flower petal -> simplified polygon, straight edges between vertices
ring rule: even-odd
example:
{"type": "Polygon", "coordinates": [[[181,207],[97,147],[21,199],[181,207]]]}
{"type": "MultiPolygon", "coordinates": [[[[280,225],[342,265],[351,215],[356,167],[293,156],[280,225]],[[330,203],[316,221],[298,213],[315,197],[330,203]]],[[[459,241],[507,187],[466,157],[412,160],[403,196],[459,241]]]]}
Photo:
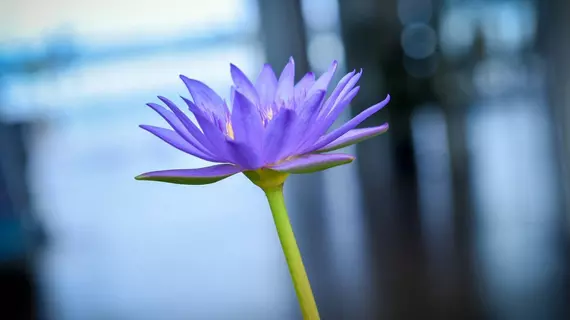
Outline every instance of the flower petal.
{"type": "Polygon", "coordinates": [[[323,106],[323,108],[321,109],[319,117],[324,117],[333,106],[337,100],[340,94],[350,81],[355,75],[355,70],[353,70],[353,71],[347,74],[340,80],[335,88],[323,106]]]}
{"type": "Polygon", "coordinates": [[[349,131],[324,147],[316,151],[320,153],[327,152],[343,148],[350,145],[355,144],[373,137],[381,134],[387,131],[389,127],[387,123],[380,126],[367,128],[353,129],[349,131]]]}
{"type": "Polygon", "coordinates": [[[307,97],[307,94],[315,82],[315,76],[313,72],[309,72],[295,85],[294,89],[294,93],[295,97],[297,103],[300,104],[305,97],[307,97]]]}
{"type": "Polygon", "coordinates": [[[188,132],[178,117],[174,114],[162,106],[155,103],[147,103],[147,105],[161,116],[182,138],[189,142],[195,140],[188,132]]]}
{"type": "Polygon", "coordinates": [[[294,86],[295,66],[293,58],[291,57],[286,65],[283,70],[280,76],[278,81],[276,94],[276,98],[284,101],[288,101],[294,97],[294,86]]]}
{"type": "Polygon", "coordinates": [[[185,140],[176,132],[168,129],[147,125],[140,125],[141,128],[151,133],[172,146],[180,150],[189,154],[208,161],[215,162],[222,162],[218,157],[214,157],[208,154],[206,154],[191,145],[185,140]]]}
{"type": "Polygon", "coordinates": [[[235,140],[228,139],[226,142],[227,144],[227,152],[232,161],[232,163],[236,164],[245,169],[250,170],[258,169],[262,165],[260,156],[254,151],[252,147],[245,143],[235,141],[235,140]]]}
{"type": "Polygon", "coordinates": [[[294,110],[285,108],[280,110],[276,116],[268,125],[264,136],[263,147],[263,155],[262,159],[264,164],[268,164],[276,162],[279,158],[280,152],[284,146],[288,136],[291,132],[288,128],[292,127],[296,120],[296,114],[294,110]]]}
{"type": "Polygon", "coordinates": [[[277,158],[285,158],[296,153],[302,143],[307,135],[307,133],[314,124],[319,109],[325,97],[326,91],[320,90],[315,92],[312,96],[305,100],[302,106],[296,110],[297,116],[292,126],[286,129],[288,133],[288,136],[277,158]]]}
{"type": "MultiPolygon", "coordinates": [[[[346,85],[339,94],[337,98],[327,111],[329,111],[323,116],[328,117],[334,113],[335,109],[339,107],[339,105],[345,101],[345,100],[349,99],[351,100],[354,96],[347,98],[351,95],[355,88],[355,86],[362,74],[362,70],[349,79],[346,85]]],[[[342,112],[337,112],[337,117],[342,112]]],[[[336,120],[336,118],[332,121],[336,120]]]]}
{"type": "Polygon", "coordinates": [[[262,137],[264,129],[261,117],[255,105],[243,94],[238,90],[235,94],[234,103],[231,117],[231,121],[235,137],[235,140],[246,143],[257,149],[257,146],[261,146],[261,141],[260,137],[262,137]]]}
{"type": "Polygon", "coordinates": [[[320,107],[326,95],[326,91],[322,90],[318,90],[311,95],[313,96],[308,97],[300,107],[297,111],[300,120],[304,122],[308,122],[313,116],[317,114],[320,107]]]}
{"type": "MultiPolygon", "coordinates": [[[[336,103],[335,104],[335,108],[330,111],[332,112],[323,119],[321,118],[317,125],[315,126],[316,130],[315,138],[319,138],[328,131],[340,115],[352,101],[352,100],[358,93],[361,87],[357,86],[345,95],[344,99],[336,103]]],[[[314,144],[317,140],[313,140],[314,144]]]]}
{"type": "Polygon", "coordinates": [[[134,179],[141,180],[157,181],[177,184],[196,185],[201,185],[213,183],[226,178],[242,171],[239,167],[227,164],[221,164],[208,167],[193,169],[178,169],[158,171],[150,172],[139,175],[134,179]]]}
{"type": "Polygon", "coordinates": [[[275,171],[291,173],[310,173],[323,170],[340,165],[352,162],[355,158],[352,156],[344,154],[310,154],[293,159],[279,164],[270,168],[275,171]]]}
{"type": "Polygon", "coordinates": [[[322,148],[354,128],[369,117],[387,105],[390,100],[390,95],[386,95],[388,96],[381,102],[375,105],[370,107],[359,114],[338,128],[326,135],[321,139],[313,146],[305,152],[311,152],[322,148]]]}
{"type": "Polygon", "coordinates": [[[228,158],[226,150],[226,142],[224,134],[221,132],[215,124],[211,122],[201,109],[200,109],[191,101],[183,97],[180,97],[185,101],[188,106],[190,111],[194,114],[207,140],[210,144],[209,149],[221,158],[231,163],[231,159],[228,158]]]}
{"type": "Polygon", "coordinates": [[[188,78],[184,75],[180,75],[180,77],[183,81],[190,93],[193,99],[195,104],[201,108],[205,109],[210,110],[220,119],[224,119],[229,112],[225,103],[222,98],[218,95],[210,88],[202,82],[192,79],[188,78]]]}
{"type": "Polygon", "coordinates": [[[348,93],[344,100],[337,104],[333,111],[329,116],[325,117],[321,117],[320,113],[317,119],[313,121],[315,124],[312,129],[312,131],[307,134],[305,139],[303,143],[298,149],[300,154],[308,153],[315,149],[312,148],[313,145],[322,138],[323,134],[325,134],[334,123],[338,117],[341,113],[347,107],[358,92],[360,87],[356,87],[348,93]]]}
{"type": "Polygon", "coordinates": [[[339,82],[331,94],[322,106],[319,111],[318,117],[314,120],[315,124],[309,131],[306,135],[306,137],[303,142],[298,149],[303,150],[313,145],[326,131],[329,127],[325,127],[326,123],[325,121],[328,110],[330,110],[337,100],[341,92],[355,75],[355,69],[353,71],[345,75],[339,82]]]}
{"type": "MultiPolygon", "coordinates": [[[[244,73],[236,66],[230,63],[230,70],[233,81],[236,87],[244,94],[250,101],[256,105],[259,105],[259,99],[258,94],[254,86],[244,73]]],[[[233,100],[232,103],[233,105],[233,100]]]]}
{"type": "Polygon", "coordinates": [[[278,81],[273,70],[269,64],[265,64],[263,68],[256,81],[255,86],[257,92],[259,96],[260,102],[262,108],[271,104],[275,99],[275,94],[277,89],[277,85],[278,81]]]}
{"type": "Polygon", "coordinates": [[[263,138],[264,129],[261,117],[255,105],[245,96],[240,91],[236,91],[235,95],[233,108],[231,118],[231,122],[235,136],[234,140],[239,143],[242,143],[250,147],[251,152],[252,153],[246,156],[251,160],[251,165],[256,166],[260,164],[261,149],[263,138]]]}
{"type": "Polygon", "coordinates": [[[159,99],[169,107],[169,108],[179,120],[189,134],[183,135],[175,129],[179,134],[195,147],[206,154],[215,155],[209,148],[210,144],[204,135],[200,130],[173,102],[166,98],[161,96],[158,96],[159,99]]]}
{"type": "Polygon", "coordinates": [[[307,94],[307,96],[313,95],[316,91],[320,90],[324,90],[326,91],[329,85],[329,84],[335,73],[338,65],[338,62],[335,60],[326,72],[322,74],[312,87],[307,94]]]}
{"type": "Polygon", "coordinates": [[[230,88],[230,105],[233,105],[233,103],[235,95],[236,87],[232,85],[230,88]]]}

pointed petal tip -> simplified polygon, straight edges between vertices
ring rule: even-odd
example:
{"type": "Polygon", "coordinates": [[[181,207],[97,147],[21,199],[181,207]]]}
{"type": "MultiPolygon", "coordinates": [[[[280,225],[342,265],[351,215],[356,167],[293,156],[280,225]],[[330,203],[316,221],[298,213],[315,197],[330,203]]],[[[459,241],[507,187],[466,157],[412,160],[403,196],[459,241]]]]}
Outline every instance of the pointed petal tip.
{"type": "Polygon", "coordinates": [[[241,71],[235,64],[231,63],[230,64],[230,72],[239,72],[241,71]]]}
{"type": "Polygon", "coordinates": [[[381,101],[375,104],[374,106],[370,107],[370,109],[375,108],[379,108],[374,112],[376,112],[382,109],[390,102],[391,98],[390,94],[386,94],[388,95],[381,101]]]}
{"type": "Polygon", "coordinates": [[[184,102],[190,106],[190,105],[194,105],[194,102],[188,98],[185,97],[181,95],[178,96],[184,101],[184,102]]]}
{"type": "Polygon", "coordinates": [[[160,95],[158,95],[157,98],[166,104],[172,103],[172,101],[165,97],[160,95]]]}
{"type": "Polygon", "coordinates": [[[151,108],[156,111],[157,107],[161,107],[159,105],[155,103],[149,102],[150,103],[146,103],[146,107],[147,106],[151,108]]]}
{"type": "Polygon", "coordinates": [[[180,74],[179,76],[182,81],[186,84],[190,83],[191,84],[198,82],[197,80],[190,78],[184,75],[180,74]]]}
{"type": "Polygon", "coordinates": [[[329,70],[334,71],[335,71],[338,66],[339,62],[335,59],[336,60],[333,60],[330,67],[329,66],[329,70]]]}
{"type": "Polygon", "coordinates": [[[234,95],[234,100],[235,102],[237,98],[238,99],[241,101],[245,101],[241,99],[244,99],[248,101],[250,101],[249,100],[245,94],[238,88],[234,88],[234,92],[235,96],[234,95]]]}
{"type": "Polygon", "coordinates": [[[194,85],[200,84],[199,83],[199,81],[188,77],[184,75],[180,74],[179,76],[188,89],[189,90],[194,85]]]}

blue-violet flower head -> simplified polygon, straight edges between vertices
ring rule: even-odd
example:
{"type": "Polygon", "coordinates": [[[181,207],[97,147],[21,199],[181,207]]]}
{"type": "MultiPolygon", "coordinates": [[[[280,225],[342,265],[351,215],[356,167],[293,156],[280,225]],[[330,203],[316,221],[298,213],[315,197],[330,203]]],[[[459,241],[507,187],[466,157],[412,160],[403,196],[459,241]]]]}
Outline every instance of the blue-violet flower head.
{"type": "Polygon", "coordinates": [[[317,79],[311,71],[298,82],[294,84],[295,70],[294,61],[291,57],[278,79],[270,65],[265,64],[254,83],[239,68],[232,64],[230,70],[234,84],[231,88],[230,106],[217,94],[202,82],[181,75],[181,79],[189,90],[192,100],[182,97],[196,121],[191,120],[174,102],[162,96],[157,97],[167,108],[155,103],[148,103],[170,125],[169,129],[147,125],[140,126],[177,149],[199,158],[219,164],[203,168],[166,170],[150,172],[139,175],[135,179],[185,184],[206,184],[215,182],[243,171],[253,182],[263,187],[263,177],[284,177],[290,173],[303,173],[314,172],[354,161],[354,156],[338,153],[326,153],[361,141],[383,133],[389,128],[387,123],[380,126],[355,129],[359,124],[386,105],[390,98],[389,94],[382,102],[370,107],[339,127],[329,132],[332,125],[357,94],[360,87],[356,85],[362,73],[353,71],[345,75],[327,97],[327,89],[337,68],[337,61],[333,62],[329,69],[317,79]]]}

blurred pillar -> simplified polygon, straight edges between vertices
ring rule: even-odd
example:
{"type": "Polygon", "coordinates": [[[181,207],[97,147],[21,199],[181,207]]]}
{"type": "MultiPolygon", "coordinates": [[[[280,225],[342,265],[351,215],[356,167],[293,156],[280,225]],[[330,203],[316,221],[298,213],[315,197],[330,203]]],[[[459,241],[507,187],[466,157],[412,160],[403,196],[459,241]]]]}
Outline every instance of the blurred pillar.
{"type": "MultiPolygon", "coordinates": [[[[322,188],[323,178],[321,173],[315,173],[310,175],[294,175],[289,178],[285,187],[285,193],[293,226],[316,299],[320,309],[321,317],[326,318],[334,318],[334,298],[329,296],[335,292],[331,290],[326,285],[333,283],[328,265],[328,260],[322,220],[323,208],[323,195],[322,188]]],[[[272,65],[278,77],[280,72],[291,56],[295,59],[296,80],[300,79],[309,69],[307,53],[306,27],[303,19],[301,0],[258,0],[261,20],[261,31],[267,62],[272,65]]],[[[296,300],[291,302],[296,309],[296,300]]]]}
{"type": "Polygon", "coordinates": [[[30,195],[27,180],[27,153],[24,140],[25,131],[29,128],[27,124],[9,124],[0,122],[0,225],[3,229],[0,233],[0,262],[5,261],[20,261],[25,260],[27,253],[26,224],[30,216],[30,195]]]}
{"type": "MultiPolygon", "coordinates": [[[[552,0],[541,0],[536,2],[538,7],[538,29],[536,41],[536,49],[544,56],[546,71],[546,87],[551,113],[551,117],[555,125],[556,148],[559,164],[563,173],[561,182],[564,192],[561,198],[565,200],[566,212],[570,212],[570,108],[570,43],[567,31],[570,27],[570,1],[552,0]]],[[[570,216],[566,216],[569,228],[570,228],[570,216]]]]}
{"type": "Polygon", "coordinates": [[[477,30],[475,37],[475,41],[469,53],[460,58],[450,59],[442,54],[434,84],[440,105],[444,113],[446,121],[449,153],[453,204],[453,236],[450,240],[451,255],[447,261],[450,264],[441,269],[445,272],[443,276],[447,284],[452,283],[450,292],[454,295],[450,301],[461,306],[464,313],[476,318],[483,312],[477,290],[478,277],[473,256],[474,244],[473,235],[477,231],[474,224],[473,195],[473,183],[471,169],[471,158],[467,134],[468,126],[468,114],[471,106],[477,99],[472,81],[473,73],[476,66],[484,59],[485,43],[481,30],[477,30]]]}
{"type": "Polygon", "coordinates": [[[258,0],[261,20],[261,34],[267,59],[267,62],[271,64],[276,72],[280,71],[292,55],[295,59],[297,78],[299,79],[298,75],[308,72],[309,66],[306,51],[306,41],[305,24],[303,19],[300,0],[258,0]]]}
{"type": "Polygon", "coordinates": [[[34,319],[36,302],[34,282],[30,267],[30,251],[33,238],[29,237],[34,235],[31,231],[35,224],[31,223],[31,209],[29,191],[27,183],[27,154],[24,141],[25,130],[30,127],[26,124],[7,124],[0,121],[0,294],[3,298],[0,304],[0,318],[23,319],[34,319]]]}
{"type": "MultiPolygon", "coordinates": [[[[462,233],[461,239],[469,238],[464,223],[469,216],[464,208],[469,204],[468,181],[467,177],[465,145],[460,143],[465,139],[465,107],[450,113],[451,107],[434,88],[439,84],[433,74],[413,74],[415,70],[441,64],[441,58],[437,52],[424,59],[413,59],[405,55],[401,42],[403,25],[398,15],[399,0],[339,0],[343,39],[345,44],[348,69],[363,67],[364,73],[360,84],[362,88],[353,105],[354,115],[376,102],[389,92],[392,98],[388,107],[371,118],[365,126],[378,125],[387,120],[390,124],[389,134],[357,146],[360,173],[368,223],[372,236],[378,292],[374,293],[379,303],[376,317],[399,319],[426,317],[470,318],[475,316],[471,300],[472,287],[465,281],[457,281],[458,278],[468,278],[462,267],[469,264],[467,257],[469,246],[467,241],[462,241],[457,249],[466,253],[460,257],[451,255],[453,259],[460,259],[462,264],[454,264],[450,270],[462,271],[453,277],[449,274],[432,274],[426,258],[425,244],[421,237],[421,223],[418,199],[418,181],[412,131],[412,117],[417,108],[432,104],[442,107],[448,121],[452,121],[448,134],[458,134],[450,139],[452,158],[453,189],[461,193],[455,224],[460,226],[457,232],[462,233]],[[441,298],[438,292],[443,287],[446,292],[441,298]]],[[[437,30],[441,1],[432,1],[433,14],[428,24],[432,29],[437,30]]]]}
{"type": "MultiPolygon", "coordinates": [[[[538,7],[538,30],[536,40],[536,49],[544,58],[546,70],[546,92],[548,96],[551,119],[554,124],[554,136],[556,137],[555,148],[560,169],[562,174],[559,182],[563,193],[561,199],[565,199],[562,206],[566,221],[566,229],[562,231],[563,251],[567,253],[565,257],[566,265],[570,264],[570,257],[568,249],[570,245],[570,124],[570,43],[567,32],[570,27],[570,1],[556,0],[541,0],[536,2],[538,7]]],[[[565,273],[566,278],[562,301],[570,301],[570,272],[565,273]]],[[[570,304],[566,303],[560,307],[566,315],[570,314],[570,304]]]]}
{"type": "Polygon", "coordinates": [[[389,106],[368,120],[366,126],[378,125],[389,119],[390,127],[388,134],[357,146],[360,173],[366,217],[371,235],[376,280],[375,287],[381,290],[373,293],[377,308],[374,317],[397,319],[412,318],[420,314],[426,314],[427,297],[421,295],[427,291],[421,289],[425,284],[423,269],[424,261],[419,239],[420,232],[417,190],[417,180],[411,128],[411,118],[414,108],[430,100],[431,92],[428,80],[411,78],[404,68],[404,53],[400,44],[402,26],[397,15],[397,0],[374,1],[370,0],[339,0],[343,40],[345,44],[347,69],[363,67],[364,71],[360,84],[361,89],[353,104],[352,110],[355,114],[376,103],[388,92],[392,97],[389,106]]]}

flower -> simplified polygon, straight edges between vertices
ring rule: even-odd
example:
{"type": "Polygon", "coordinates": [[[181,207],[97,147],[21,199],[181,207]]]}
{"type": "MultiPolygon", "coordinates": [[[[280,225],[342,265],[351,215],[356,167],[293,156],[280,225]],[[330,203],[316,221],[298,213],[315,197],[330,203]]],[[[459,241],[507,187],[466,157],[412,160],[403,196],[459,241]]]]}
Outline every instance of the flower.
{"type": "Polygon", "coordinates": [[[355,129],[360,123],[385,106],[389,101],[389,95],[381,102],[368,108],[338,128],[327,133],[335,121],[360,90],[357,83],[363,72],[352,71],[342,78],[327,99],[327,88],[337,68],[337,61],[333,62],[329,69],[316,80],[313,72],[307,73],[298,83],[294,83],[294,61],[291,57],[278,79],[270,65],[265,64],[254,84],[237,66],[230,64],[230,70],[234,85],[231,89],[230,110],[226,102],[210,88],[199,81],[180,76],[192,96],[193,101],[182,97],[196,120],[196,124],[170,100],[161,96],[157,96],[169,109],[154,103],[147,104],[165,119],[172,129],[144,125],[140,126],[177,149],[199,158],[219,164],[197,169],[180,169],[148,172],[137,176],[137,180],[149,180],[183,184],[206,184],[215,182],[241,172],[262,188],[274,183],[282,183],[288,173],[304,173],[313,172],[348,163],[354,160],[353,156],[340,153],[326,153],[361,141],[383,133],[388,129],[388,123],[375,127],[355,129]]]}

